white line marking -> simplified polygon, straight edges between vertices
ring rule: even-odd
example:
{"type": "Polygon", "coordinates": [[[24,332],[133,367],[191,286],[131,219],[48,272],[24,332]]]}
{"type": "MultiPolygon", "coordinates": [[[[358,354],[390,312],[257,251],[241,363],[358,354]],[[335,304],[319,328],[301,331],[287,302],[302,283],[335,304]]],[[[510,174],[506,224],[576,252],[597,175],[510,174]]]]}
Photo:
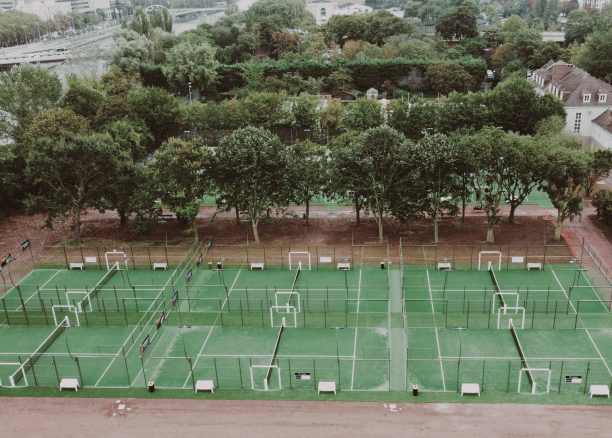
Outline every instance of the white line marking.
{"type": "Polygon", "coordinates": [[[587,282],[589,286],[589,287],[594,294],[597,299],[602,305],[607,314],[608,313],[609,313],[607,308],[603,301],[602,302],[602,297],[597,294],[595,290],[594,291],[595,286],[592,285],[588,278],[588,276],[581,271],[580,274],[580,275],[584,276],[584,277],[587,282]]]}
{"type": "Polygon", "coordinates": [[[354,349],[353,358],[352,376],[351,381],[351,391],[353,388],[356,357],[357,339],[358,330],[359,308],[360,303],[359,298],[360,300],[360,293],[362,274],[362,270],[360,270],[359,275],[358,295],[357,302],[356,324],[355,331],[354,349]]]}
{"type": "MultiPolygon", "coordinates": [[[[429,274],[427,268],[426,271],[429,291],[430,295],[430,299],[432,310],[432,315],[434,323],[434,331],[435,331],[438,350],[442,377],[444,391],[446,391],[445,381],[443,367],[441,352],[438,335],[436,319],[435,315],[435,311],[431,289],[431,284],[429,274]]],[[[424,247],[423,250],[424,252],[424,247]]]]}
{"type": "MultiPolygon", "coordinates": [[[[59,268],[56,273],[44,283],[41,289],[53,279],[56,275],[60,273],[60,272],[59,268]]],[[[33,292],[29,298],[24,302],[24,304],[28,302],[32,297],[36,295],[36,292],[33,292]]],[[[17,311],[21,309],[22,308],[21,304],[17,309],[17,311]]]]}
{"type": "MultiPolygon", "coordinates": [[[[216,322],[219,318],[224,307],[233,289],[242,270],[242,266],[244,266],[244,261],[230,289],[226,298],[221,307],[220,311],[212,325],[210,330],[198,355],[195,361],[192,366],[192,371],[196,365],[198,360],[201,355],[210,336],[215,326],[216,322]]],[[[191,376],[192,372],[191,370],[182,388],[185,388],[191,376]]]]}
{"type": "MultiPolygon", "coordinates": [[[[593,345],[597,351],[601,359],[611,376],[612,376],[612,371],[608,366],[604,358],[586,327],[584,329],[593,344],[593,345]]],[[[574,311],[577,315],[577,319],[581,319],[580,318],[574,306],[562,285],[555,273],[553,269],[551,267],[551,271],[555,277],[559,285],[563,291],[574,311]]]]}

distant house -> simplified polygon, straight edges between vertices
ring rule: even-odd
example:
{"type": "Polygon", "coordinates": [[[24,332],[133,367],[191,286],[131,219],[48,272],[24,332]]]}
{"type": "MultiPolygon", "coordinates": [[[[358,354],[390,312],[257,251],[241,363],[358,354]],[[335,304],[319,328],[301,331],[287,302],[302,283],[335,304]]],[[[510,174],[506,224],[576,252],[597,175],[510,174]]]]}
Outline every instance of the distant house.
{"type": "Polygon", "coordinates": [[[536,91],[541,94],[550,93],[559,98],[564,103],[567,114],[566,123],[566,131],[581,135],[583,140],[583,144],[592,148],[598,148],[603,146],[594,138],[594,121],[600,117],[603,113],[612,109],[612,85],[598,79],[590,75],[584,70],[562,61],[552,62],[533,72],[531,79],[536,85],[536,91]]]}
{"type": "Polygon", "coordinates": [[[371,88],[366,91],[366,97],[368,100],[373,99],[377,99],[378,97],[378,90],[374,88],[371,88]]]}
{"type": "Polygon", "coordinates": [[[603,113],[595,119],[593,121],[593,127],[592,131],[593,145],[597,148],[612,149],[612,110],[608,109],[603,113]]]}
{"type": "Polygon", "coordinates": [[[357,100],[356,99],[354,95],[347,91],[344,90],[339,92],[332,95],[333,98],[338,99],[345,101],[357,100]]]}
{"type": "Polygon", "coordinates": [[[332,16],[337,15],[359,15],[369,13],[373,11],[372,7],[361,4],[349,3],[339,4],[330,0],[314,0],[306,2],[306,10],[314,16],[317,25],[321,25],[327,23],[332,16]]]}

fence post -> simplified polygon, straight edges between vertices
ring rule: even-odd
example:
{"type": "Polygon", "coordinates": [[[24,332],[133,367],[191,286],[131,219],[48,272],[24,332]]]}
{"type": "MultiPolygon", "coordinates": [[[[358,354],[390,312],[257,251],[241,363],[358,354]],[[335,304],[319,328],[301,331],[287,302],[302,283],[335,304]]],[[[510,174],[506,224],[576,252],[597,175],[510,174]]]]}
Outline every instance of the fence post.
{"type": "Polygon", "coordinates": [[[215,376],[218,389],[219,388],[220,388],[218,376],[218,374],[216,362],[216,358],[213,358],[214,365],[215,371],[215,376]]]}
{"type": "Polygon", "coordinates": [[[104,313],[106,323],[107,327],[109,326],[106,310],[105,306],[105,302],[103,301],[102,300],[102,305],[104,313]]]}
{"type": "Polygon", "coordinates": [[[81,370],[79,361],[79,357],[77,356],[75,359],[75,360],[77,364],[77,368],[79,373],[79,377],[81,382],[81,386],[84,387],[84,381],[83,379],[81,370]]]}
{"type": "MultiPolygon", "coordinates": [[[[53,363],[56,373],[57,379],[57,383],[59,386],[60,382],[60,378],[56,363],[55,356],[52,356],[53,363]]],[[[34,368],[33,364],[32,366],[32,370],[34,368]]]]}
{"type": "Polygon", "coordinates": [[[65,246],[63,247],[64,251],[65,258],[66,264],[66,268],[69,269],[69,265],[66,252],[66,248],[65,246]]]}
{"type": "Polygon", "coordinates": [[[563,374],[564,361],[562,361],[561,364],[560,377],[559,384],[559,388],[558,392],[559,394],[561,393],[561,389],[563,374]]]}

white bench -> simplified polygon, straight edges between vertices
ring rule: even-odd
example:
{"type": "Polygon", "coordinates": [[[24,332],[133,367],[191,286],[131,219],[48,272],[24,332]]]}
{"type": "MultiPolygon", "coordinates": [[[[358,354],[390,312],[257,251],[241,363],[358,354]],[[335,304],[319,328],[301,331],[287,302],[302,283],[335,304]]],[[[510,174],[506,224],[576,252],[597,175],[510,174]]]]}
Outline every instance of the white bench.
{"type": "Polygon", "coordinates": [[[351,270],[350,263],[338,263],[338,270],[351,270]]]}
{"type": "Polygon", "coordinates": [[[154,263],[153,266],[153,270],[155,270],[159,268],[162,269],[167,270],[167,263],[154,263]]]}
{"type": "Polygon", "coordinates": [[[214,382],[211,380],[198,380],[196,383],[195,390],[196,394],[199,390],[205,390],[203,391],[210,390],[212,394],[213,392],[214,394],[214,382]]]}
{"type": "Polygon", "coordinates": [[[480,391],[479,384],[475,383],[463,383],[461,389],[461,397],[465,394],[478,394],[479,397],[480,395],[480,391]]]}
{"type": "Polygon", "coordinates": [[[609,398],[610,396],[610,390],[607,385],[591,385],[590,390],[590,398],[594,397],[592,396],[594,395],[598,395],[605,396],[609,398]]]}
{"type": "Polygon", "coordinates": [[[84,263],[70,263],[69,266],[70,266],[70,270],[75,269],[79,269],[83,270],[84,266],[84,263]]]}
{"type": "Polygon", "coordinates": [[[321,392],[321,391],[326,392],[332,392],[336,395],[336,386],[335,382],[319,382],[318,387],[318,394],[322,393],[321,392]]]}
{"type": "Polygon", "coordinates": [[[542,268],[542,264],[540,263],[527,263],[527,270],[536,269],[541,270],[542,268]]]}
{"type": "Polygon", "coordinates": [[[438,265],[438,270],[451,270],[451,263],[439,262],[438,265]]]}
{"type": "Polygon", "coordinates": [[[75,389],[73,390],[78,391],[78,379],[70,378],[63,378],[61,381],[59,386],[60,390],[70,388],[75,389]]]}
{"type": "Polygon", "coordinates": [[[258,269],[264,270],[264,263],[251,263],[251,270],[258,269]]]}

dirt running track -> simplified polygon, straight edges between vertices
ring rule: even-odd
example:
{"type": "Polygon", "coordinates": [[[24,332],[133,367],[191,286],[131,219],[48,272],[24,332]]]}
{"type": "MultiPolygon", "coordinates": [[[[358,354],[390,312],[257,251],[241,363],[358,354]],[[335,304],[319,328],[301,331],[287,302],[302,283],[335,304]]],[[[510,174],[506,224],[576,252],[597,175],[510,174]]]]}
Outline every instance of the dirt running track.
{"type": "Polygon", "coordinates": [[[609,420],[612,410],[610,406],[507,405],[459,404],[397,404],[395,413],[377,402],[313,402],[170,400],[153,400],[131,399],[120,401],[126,405],[122,411],[117,410],[117,400],[100,399],[18,398],[0,398],[0,436],[13,438],[28,437],[54,438],[91,437],[147,437],[241,437],[246,438],[297,437],[430,437],[434,436],[463,437],[543,437],[610,436],[609,420]]]}

